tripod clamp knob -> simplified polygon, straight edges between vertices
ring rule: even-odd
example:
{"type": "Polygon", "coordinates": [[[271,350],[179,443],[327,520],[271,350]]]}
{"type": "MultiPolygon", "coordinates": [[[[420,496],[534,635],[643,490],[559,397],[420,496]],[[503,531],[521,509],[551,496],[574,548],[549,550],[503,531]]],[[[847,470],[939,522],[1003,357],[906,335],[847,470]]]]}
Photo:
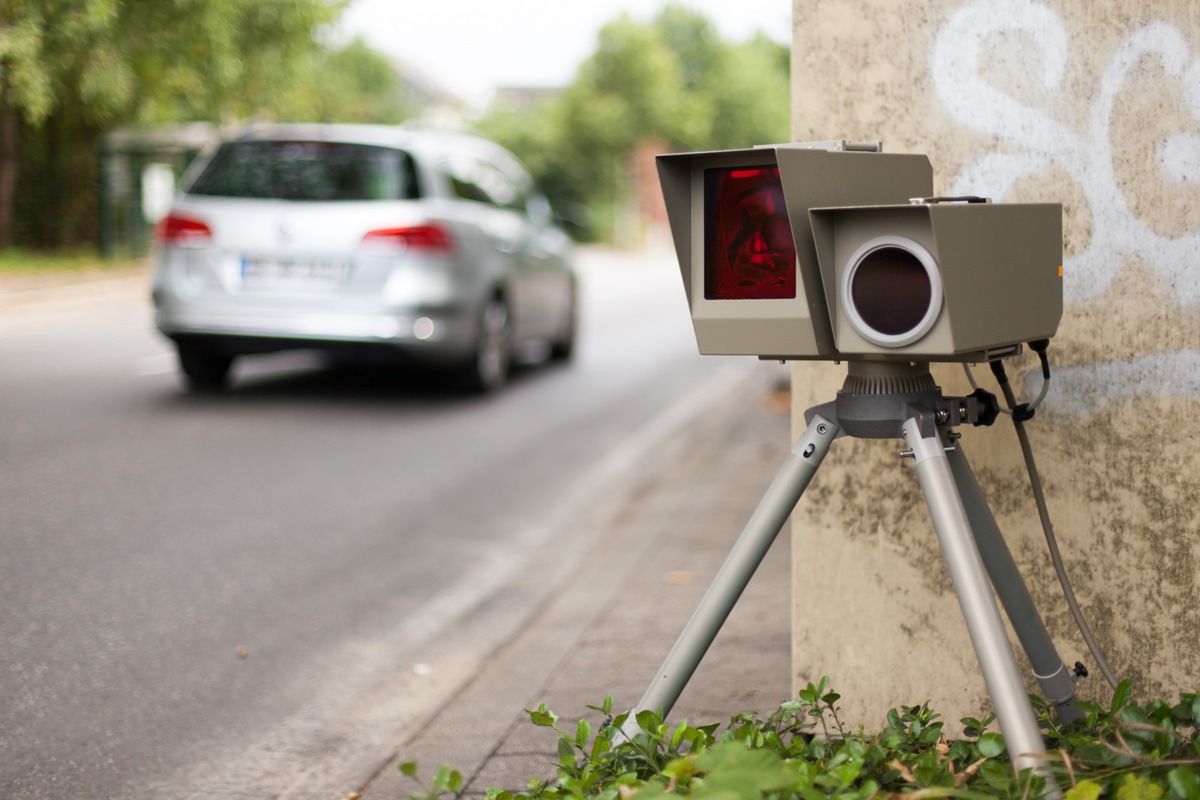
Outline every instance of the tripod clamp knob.
{"type": "Polygon", "coordinates": [[[978,404],[978,416],[972,425],[979,426],[991,426],[999,416],[1000,408],[998,399],[994,394],[979,387],[969,397],[975,399],[978,404]]]}
{"type": "Polygon", "coordinates": [[[983,389],[978,389],[965,397],[942,398],[933,413],[933,419],[938,426],[955,426],[967,423],[977,426],[991,426],[1000,414],[999,402],[995,395],[983,389]]]}

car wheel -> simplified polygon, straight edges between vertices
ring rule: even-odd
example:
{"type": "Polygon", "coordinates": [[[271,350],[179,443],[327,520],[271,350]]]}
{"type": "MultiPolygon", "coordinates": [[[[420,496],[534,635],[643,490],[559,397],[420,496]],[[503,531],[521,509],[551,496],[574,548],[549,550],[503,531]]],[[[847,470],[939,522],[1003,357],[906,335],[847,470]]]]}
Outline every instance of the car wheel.
{"type": "Polygon", "coordinates": [[[562,331],[558,337],[551,342],[550,349],[550,356],[552,360],[562,362],[570,361],[574,353],[577,329],[577,303],[573,291],[570,305],[566,313],[562,331]]]}
{"type": "Polygon", "coordinates": [[[229,376],[233,362],[233,356],[216,353],[200,345],[182,342],[177,344],[180,368],[184,375],[187,388],[196,392],[218,392],[228,388],[229,376]]]}
{"type": "Polygon", "coordinates": [[[476,341],[472,356],[463,367],[460,375],[463,385],[470,391],[481,393],[494,391],[506,383],[511,368],[512,356],[512,329],[509,308],[503,297],[492,297],[486,304],[480,316],[476,341]]]}

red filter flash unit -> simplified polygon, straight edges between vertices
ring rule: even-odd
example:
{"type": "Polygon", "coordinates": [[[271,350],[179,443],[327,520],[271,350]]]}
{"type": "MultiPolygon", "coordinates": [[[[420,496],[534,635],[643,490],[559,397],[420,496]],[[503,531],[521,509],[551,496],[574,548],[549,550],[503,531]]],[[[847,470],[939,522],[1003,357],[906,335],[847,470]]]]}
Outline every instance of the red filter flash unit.
{"type": "Polygon", "coordinates": [[[705,298],[711,300],[734,299],[794,299],[797,291],[797,257],[778,166],[761,166],[707,169],[704,174],[705,216],[705,298]]]}

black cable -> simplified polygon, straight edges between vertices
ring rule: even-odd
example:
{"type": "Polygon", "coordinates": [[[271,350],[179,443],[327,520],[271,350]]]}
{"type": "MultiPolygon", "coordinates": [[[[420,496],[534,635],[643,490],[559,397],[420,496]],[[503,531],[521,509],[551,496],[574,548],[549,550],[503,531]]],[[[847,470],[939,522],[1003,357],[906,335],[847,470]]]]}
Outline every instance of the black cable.
{"type": "MultiPolygon", "coordinates": [[[[1023,419],[1014,412],[1013,421],[1022,451],[1042,526],[1056,574],[1063,589],[1063,593],[1078,628],[1099,669],[1114,691],[1118,684],[1090,630],[1074,595],[1057,543],[1033,453],[1023,419]]],[[[999,360],[991,362],[991,368],[999,383],[1006,402],[1010,408],[1017,409],[1014,393],[1009,383],[1003,364],[999,360]]],[[[1044,381],[1049,381],[1049,367],[1046,352],[1047,340],[1030,343],[1030,347],[1038,353],[1041,360],[1044,381]]]]}

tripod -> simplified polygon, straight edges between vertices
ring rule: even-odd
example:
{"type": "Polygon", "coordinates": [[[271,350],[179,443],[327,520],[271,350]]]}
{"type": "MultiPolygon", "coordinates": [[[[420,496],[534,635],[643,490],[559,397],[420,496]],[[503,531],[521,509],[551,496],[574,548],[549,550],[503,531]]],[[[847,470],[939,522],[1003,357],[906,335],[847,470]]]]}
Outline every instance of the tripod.
{"type": "MultiPolygon", "coordinates": [[[[997,595],[1029,660],[1043,694],[1065,723],[1083,716],[1073,703],[1075,675],[1060,659],[969,465],[953,428],[963,423],[990,424],[996,417],[995,398],[980,391],[969,397],[943,397],[925,363],[849,362],[848,375],[835,401],[806,411],[807,429],[794,445],[701,601],[634,710],[660,710],[668,714],[816,472],[835,438],[844,435],[860,438],[903,438],[908,446],[900,455],[912,459],[990,697],[1015,770],[1040,767],[1045,747],[996,603],[997,595]]],[[[630,739],[640,730],[632,713],[620,734],[630,739]]]]}

